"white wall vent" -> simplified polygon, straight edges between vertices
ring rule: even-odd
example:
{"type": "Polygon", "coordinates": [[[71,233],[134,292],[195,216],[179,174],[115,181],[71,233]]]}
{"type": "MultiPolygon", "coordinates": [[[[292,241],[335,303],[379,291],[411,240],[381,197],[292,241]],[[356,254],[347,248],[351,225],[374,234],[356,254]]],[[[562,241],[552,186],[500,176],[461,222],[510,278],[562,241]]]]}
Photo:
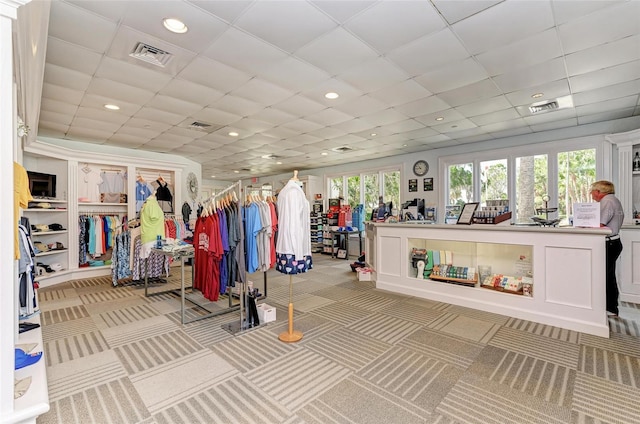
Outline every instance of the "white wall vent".
{"type": "Polygon", "coordinates": [[[166,66],[173,56],[172,54],[163,50],[144,43],[140,41],[129,55],[134,58],[138,59],[157,66],[164,67],[166,66]]]}
{"type": "Polygon", "coordinates": [[[573,107],[573,103],[572,96],[568,95],[555,99],[538,102],[531,104],[528,109],[531,114],[554,111],[560,109],[568,108],[573,107]]]}

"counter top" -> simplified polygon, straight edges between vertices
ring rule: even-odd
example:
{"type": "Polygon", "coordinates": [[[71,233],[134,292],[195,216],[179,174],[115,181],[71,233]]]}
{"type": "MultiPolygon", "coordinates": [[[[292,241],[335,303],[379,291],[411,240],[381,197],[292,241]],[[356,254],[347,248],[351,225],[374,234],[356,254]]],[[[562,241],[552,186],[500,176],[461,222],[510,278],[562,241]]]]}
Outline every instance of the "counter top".
{"type": "MultiPolygon", "coordinates": [[[[550,233],[556,234],[560,233],[581,234],[600,234],[604,236],[608,235],[612,232],[606,228],[585,228],[563,227],[547,227],[524,225],[498,225],[476,224],[469,225],[447,224],[432,224],[407,222],[395,223],[381,223],[368,221],[367,224],[379,227],[417,228],[432,229],[443,229],[457,231],[463,230],[466,231],[477,231],[481,230],[498,231],[523,232],[550,233]]],[[[632,229],[636,226],[630,226],[632,229]]]]}

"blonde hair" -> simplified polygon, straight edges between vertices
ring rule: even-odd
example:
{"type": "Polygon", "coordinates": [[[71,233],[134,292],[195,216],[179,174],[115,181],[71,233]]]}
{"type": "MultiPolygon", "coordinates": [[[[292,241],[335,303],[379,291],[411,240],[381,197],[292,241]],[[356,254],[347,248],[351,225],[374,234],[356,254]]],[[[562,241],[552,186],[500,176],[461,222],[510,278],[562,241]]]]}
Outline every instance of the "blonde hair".
{"type": "Polygon", "coordinates": [[[608,194],[615,194],[615,188],[613,183],[609,181],[605,180],[600,180],[591,184],[591,191],[597,190],[601,193],[608,194]]]}

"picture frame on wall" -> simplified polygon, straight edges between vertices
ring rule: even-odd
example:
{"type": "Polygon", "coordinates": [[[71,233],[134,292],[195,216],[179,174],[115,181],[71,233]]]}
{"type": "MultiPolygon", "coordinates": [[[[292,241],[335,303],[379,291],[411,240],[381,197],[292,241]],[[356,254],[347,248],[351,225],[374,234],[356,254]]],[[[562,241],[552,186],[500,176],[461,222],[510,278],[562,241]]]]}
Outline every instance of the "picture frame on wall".
{"type": "Polygon", "coordinates": [[[409,179],[408,184],[408,191],[411,192],[417,192],[418,190],[418,184],[417,179],[409,179]]]}
{"type": "Polygon", "coordinates": [[[431,177],[427,178],[424,178],[423,181],[423,191],[433,191],[433,178],[431,177]]]}

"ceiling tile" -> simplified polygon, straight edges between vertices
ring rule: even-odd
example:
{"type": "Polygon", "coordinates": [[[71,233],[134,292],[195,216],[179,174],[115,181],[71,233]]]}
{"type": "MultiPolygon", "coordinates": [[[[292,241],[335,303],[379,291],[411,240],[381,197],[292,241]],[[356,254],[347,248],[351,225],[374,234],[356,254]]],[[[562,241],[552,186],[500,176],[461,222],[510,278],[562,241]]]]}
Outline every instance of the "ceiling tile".
{"type": "Polygon", "coordinates": [[[529,87],[536,86],[553,81],[559,80],[567,77],[564,60],[560,57],[546,62],[522,69],[519,69],[494,77],[495,84],[505,93],[516,91],[529,87]]]}
{"type": "Polygon", "coordinates": [[[43,86],[42,97],[71,103],[79,104],[82,99],[84,92],[60,86],[47,83],[44,83],[43,86]]]}
{"type": "Polygon", "coordinates": [[[640,93],[640,79],[632,81],[608,86],[575,94],[573,96],[574,106],[581,106],[624,97],[628,96],[631,93],[640,93]]]}
{"type": "Polygon", "coordinates": [[[449,134],[477,127],[471,120],[465,119],[452,122],[447,122],[437,125],[431,126],[432,129],[439,132],[444,134],[448,134],[452,137],[455,137],[455,134],[449,134]]]}
{"type": "Polygon", "coordinates": [[[112,80],[136,87],[151,91],[155,93],[164,87],[171,80],[171,76],[161,73],[152,71],[143,67],[120,61],[109,57],[105,57],[98,68],[95,73],[95,77],[112,80]]]}
{"type": "Polygon", "coordinates": [[[559,37],[562,42],[564,53],[568,54],[638,34],[640,27],[640,1],[629,1],[625,3],[601,9],[595,12],[560,26],[558,30],[559,37]],[[592,30],[598,26],[598,31],[592,30]]]}
{"type": "Polygon", "coordinates": [[[344,81],[364,92],[370,92],[382,89],[408,80],[409,76],[394,64],[390,63],[386,58],[379,57],[371,61],[368,61],[354,67],[335,77],[344,81]]]}
{"type": "Polygon", "coordinates": [[[228,22],[231,23],[235,21],[254,1],[232,0],[213,1],[209,0],[189,0],[189,2],[228,22]]]}
{"type": "Polygon", "coordinates": [[[108,124],[108,128],[114,128],[115,131],[126,122],[129,120],[129,117],[103,108],[98,108],[86,107],[80,106],[76,113],[76,118],[85,118],[108,124]]]}
{"type": "Polygon", "coordinates": [[[55,112],[66,115],[74,116],[78,109],[78,106],[64,102],[63,99],[43,98],[41,102],[41,109],[47,110],[55,112]]]}
{"type": "Polygon", "coordinates": [[[104,53],[109,45],[117,28],[117,24],[87,11],[76,6],[62,1],[55,1],[51,3],[49,25],[49,35],[76,45],[84,47],[98,53],[104,53]],[[70,21],[75,23],[73,26],[66,24],[70,21]]]}
{"type": "Polygon", "coordinates": [[[481,100],[481,101],[470,103],[454,108],[464,116],[471,117],[486,114],[508,108],[512,106],[505,96],[497,96],[495,97],[481,100]]]}
{"type": "Polygon", "coordinates": [[[548,100],[553,99],[571,94],[569,84],[567,79],[564,78],[559,80],[513,92],[506,94],[506,97],[512,105],[517,106],[526,105],[546,99],[548,100]],[[541,92],[544,96],[541,98],[532,98],[532,96],[541,92]]]}
{"type": "Polygon", "coordinates": [[[223,97],[223,93],[217,90],[205,86],[181,79],[171,79],[159,92],[159,94],[170,96],[192,103],[202,106],[207,106],[213,104],[218,100],[223,97]]]}
{"type": "Polygon", "coordinates": [[[154,93],[143,89],[102,78],[93,78],[90,84],[87,88],[87,94],[93,94],[116,100],[123,100],[129,103],[142,105],[149,101],[154,95],[154,93]]]}
{"type": "Polygon", "coordinates": [[[168,123],[172,125],[176,125],[183,121],[187,117],[183,115],[179,115],[149,107],[142,107],[135,115],[136,119],[137,118],[160,122],[164,122],[168,123]]]}
{"type": "Polygon", "coordinates": [[[312,1],[310,2],[326,13],[338,22],[343,23],[372,5],[376,1],[367,1],[363,0],[357,1],[329,0],[322,0],[318,1],[312,1]]]}
{"type": "Polygon", "coordinates": [[[305,116],[305,119],[320,124],[328,126],[349,120],[354,118],[353,116],[340,111],[333,108],[327,108],[323,110],[310,115],[305,116]]]}
{"type": "Polygon", "coordinates": [[[412,79],[410,79],[386,88],[370,93],[370,96],[390,105],[395,106],[408,103],[420,99],[425,98],[432,95],[432,93],[416,82],[412,79]]]}
{"type": "Polygon", "coordinates": [[[431,127],[435,127],[441,125],[446,125],[453,122],[461,120],[465,118],[457,109],[450,108],[446,110],[438,111],[434,113],[427,114],[416,117],[415,119],[425,125],[431,127]],[[436,118],[444,118],[441,120],[436,120],[436,118]]]}
{"type": "Polygon", "coordinates": [[[411,76],[421,75],[450,63],[462,60],[470,56],[469,52],[465,49],[463,45],[450,29],[446,28],[434,34],[423,37],[388,53],[386,57],[397,64],[411,76]]]}
{"type": "Polygon", "coordinates": [[[323,125],[304,119],[298,119],[286,123],[281,126],[284,127],[300,133],[300,134],[309,132],[317,129],[323,127],[323,125]]]}
{"type": "Polygon", "coordinates": [[[576,93],[609,85],[637,79],[640,74],[640,60],[632,62],[576,76],[570,78],[572,90],[576,93]]]}
{"type": "Polygon", "coordinates": [[[230,94],[236,96],[253,101],[254,102],[261,105],[268,106],[281,102],[288,98],[293,96],[294,92],[283,88],[269,82],[257,78],[253,78],[244,85],[232,91],[230,94]]]}
{"type": "Polygon", "coordinates": [[[371,60],[377,57],[377,53],[364,43],[342,28],[338,27],[330,32],[302,47],[296,52],[296,56],[333,75],[339,74],[363,62],[371,60]]]}
{"type": "Polygon", "coordinates": [[[290,53],[292,53],[313,40],[335,28],[337,24],[323,13],[306,2],[299,1],[293,2],[284,1],[282,2],[254,2],[250,8],[238,18],[235,24],[239,27],[290,53]]]}
{"type": "Polygon", "coordinates": [[[178,114],[191,115],[202,109],[202,106],[164,95],[156,95],[146,103],[146,106],[178,114]]]}
{"type": "Polygon", "coordinates": [[[525,2],[517,1],[505,1],[469,17],[452,25],[454,31],[472,54],[478,54],[546,30],[554,25],[553,17],[550,2],[534,1],[525,2]]]}
{"type": "Polygon", "coordinates": [[[250,118],[269,123],[275,126],[277,126],[296,118],[295,116],[280,110],[271,107],[267,107],[251,115],[250,114],[250,118]]]}
{"type": "Polygon", "coordinates": [[[233,95],[228,94],[224,96],[216,102],[216,108],[225,112],[239,116],[245,116],[253,114],[264,108],[264,106],[256,102],[233,95]]]}
{"type": "Polygon", "coordinates": [[[346,28],[379,52],[384,54],[396,48],[425,35],[439,31],[445,27],[445,22],[429,2],[403,1],[381,1],[361,13],[345,24],[346,28]]]}
{"type": "Polygon", "coordinates": [[[74,70],[87,75],[93,75],[96,71],[103,57],[101,53],[95,52],[83,47],[52,37],[48,37],[47,44],[47,51],[46,55],[49,63],[65,68],[74,70]]]}
{"type": "Polygon", "coordinates": [[[504,0],[458,0],[454,1],[448,0],[432,0],[432,2],[449,24],[453,24],[459,21],[482,11],[494,5],[499,3],[504,0]]]}
{"type": "MultiPolygon", "coordinates": [[[[575,106],[579,116],[584,115],[588,115],[614,111],[628,108],[632,110],[638,102],[638,94],[604,101],[581,106],[575,106]]],[[[631,116],[630,114],[626,116],[631,116]]]]}
{"type": "Polygon", "coordinates": [[[89,75],[85,74],[55,65],[46,63],[45,67],[44,82],[78,91],[84,92],[90,83],[91,79],[89,75]]]}
{"type": "Polygon", "coordinates": [[[552,5],[554,12],[555,19],[558,24],[562,24],[575,19],[579,19],[584,16],[587,16],[597,11],[606,8],[613,7],[628,0],[593,0],[591,1],[553,1],[552,5]]]}
{"type": "Polygon", "coordinates": [[[199,57],[189,63],[179,75],[179,78],[184,79],[213,88],[222,92],[227,93],[245,84],[251,79],[250,75],[221,63],[207,58],[199,57]]]}
{"type": "Polygon", "coordinates": [[[404,104],[395,106],[395,108],[408,117],[415,117],[448,109],[452,106],[437,96],[429,96],[431,97],[424,98],[404,104]]]}
{"type": "Polygon", "coordinates": [[[485,79],[489,76],[484,68],[480,65],[473,58],[469,58],[455,64],[451,64],[446,66],[416,77],[413,79],[433,93],[440,93],[471,84],[485,79]]]}
{"type": "Polygon", "coordinates": [[[385,126],[390,125],[401,122],[407,120],[407,116],[392,108],[387,109],[372,113],[361,117],[365,121],[371,123],[372,127],[381,126],[385,126]]]}
{"type": "Polygon", "coordinates": [[[589,72],[638,60],[640,59],[640,35],[634,36],[584,50],[568,55],[566,59],[567,73],[571,76],[582,74],[589,72]],[[593,60],[594,57],[598,57],[598,61],[593,60]]]}
{"type": "Polygon", "coordinates": [[[557,110],[545,113],[540,113],[523,117],[526,123],[531,126],[536,125],[553,122],[560,121],[565,121],[572,118],[576,118],[576,112],[574,108],[565,109],[557,110]]]}
{"type": "Polygon", "coordinates": [[[275,108],[283,111],[297,117],[306,116],[316,113],[326,108],[326,106],[301,95],[297,95],[288,99],[273,106],[275,108]]]}
{"type": "Polygon", "coordinates": [[[309,132],[308,134],[316,137],[320,139],[331,139],[346,135],[346,131],[339,129],[331,127],[325,127],[309,132]]]}
{"type": "Polygon", "coordinates": [[[40,124],[42,125],[43,122],[57,123],[58,126],[66,125],[66,126],[70,125],[73,119],[74,115],[72,115],[44,109],[42,109],[39,114],[40,124]]]}
{"type": "Polygon", "coordinates": [[[228,24],[207,13],[203,13],[200,9],[186,2],[145,0],[138,0],[129,3],[127,11],[122,23],[124,25],[141,31],[159,39],[193,52],[202,52],[209,44],[211,40],[219,36],[228,28],[228,24]],[[188,26],[188,32],[181,34],[172,33],[163,27],[163,19],[169,16],[181,20],[188,26]]]}
{"type": "Polygon", "coordinates": [[[288,54],[256,37],[234,28],[229,28],[208,47],[202,54],[205,56],[246,72],[253,75],[259,70],[265,67],[283,60],[288,57],[288,54]]]}
{"type": "Polygon", "coordinates": [[[480,115],[470,118],[470,120],[479,126],[485,126],[489,124],[515,119],[520,117],[519,113],[513,108],[510,108],[499,111],[493,112],[488,114],[480,115]]]}
{"type": "Polygon", "coordinates": [[[501,47],[487,51],[477,55],[477,60],[487,71],[492,76],[506,73],[521,68],[527,67],[553,59],[562,55],[562,49],[555,29],[550,29],[501,47]]]}
{"type": "Polygon", "coordinates": [[[437,96],[452,106],[460,106],[467,103],[472,103],[482,99],[488,99],[496,96],[502,94],[493,81],[489,79],[487,79],[462,87],[441,93],[437,96]]]}
{"type": "Polygon", "coordinates": [[[294,57],[289,57],[281,61],[267,66],[262,69],[255,69],[256,75],[284,87],[288,87],[293,91],[297,92],[309,87],[314,87],[329,79],[330,75],[325,71],[321,70],[294,57]]]}
{"type": "Polygon", "coordinates": [[[335,108],[352,116],[359,117],[371,114],[385,109],[387,105],[369,96],[365,95],[335,106],[335,108]]]}

